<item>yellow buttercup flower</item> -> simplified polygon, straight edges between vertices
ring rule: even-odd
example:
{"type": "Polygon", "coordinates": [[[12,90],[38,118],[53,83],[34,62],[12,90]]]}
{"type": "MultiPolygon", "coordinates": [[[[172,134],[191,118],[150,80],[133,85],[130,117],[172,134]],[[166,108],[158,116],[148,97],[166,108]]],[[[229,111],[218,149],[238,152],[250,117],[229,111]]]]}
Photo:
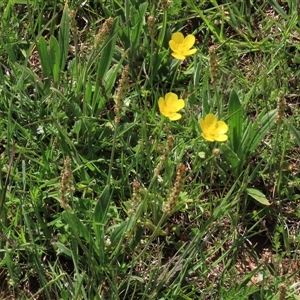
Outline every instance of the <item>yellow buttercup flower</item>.
{"type": "Polygon", "coordinates": [[[212,141],[210,142],[216,141],[223,142],[227,140],[228,136],[225,134],[228,130],[228,125],[223,121],[218,121],[216,116],[213,114],[207,114],[204,119],[201,118],[199,122],[202,130],[202,137],[208,141],[212,141]]]}
{"type": "Polygon", "coordinates": [[[177,59],[182,60],[183,60],[188,56],[193,54],[198,50],[194,49],[196,48],[190,49],[194,45],[195,41],[195,36],[191,34],[188,35],[184,38],[183,34],[181,32],[177,32],[173,34],[172,35],[170,42],[169,40],[169,45],[172,51],[173,51],[172,56],[177,59]]]}
{"type": "Polygon", "coordinates": [[[181,118],[181,114],[177,113],[180,109],[184,108],[185,104],[184,100],[182,99],[178,99],[177,95],[171,92],[170,92],[165,95],[165,98],[161,97],[159,98],[158,103],[159,109],[161,114],[168,118],[172,121],[178,120],[181,118]]]}

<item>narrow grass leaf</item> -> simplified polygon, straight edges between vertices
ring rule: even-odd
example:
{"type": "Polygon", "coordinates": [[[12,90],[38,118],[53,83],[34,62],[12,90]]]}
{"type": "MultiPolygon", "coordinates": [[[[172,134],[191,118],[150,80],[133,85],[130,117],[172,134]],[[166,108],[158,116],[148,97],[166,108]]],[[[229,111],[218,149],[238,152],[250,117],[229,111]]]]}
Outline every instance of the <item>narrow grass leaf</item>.
{"type": "Polygon", "coordinates": [[[60,61],[60,69],[63,70],[65,66],[65,64],[67,60],[69,48],[69,38],[70,40],[69,25],[70,22],[69,17],[69,10],[67,2],[66,1],[64,8],[63,13],[60,24],[59,34],[58,38],[60,49],[61,54],[60,61]]]}
{"type": "Polygon", "coordinates": [[[253,134],[252,139],[249,140],[249,145],[250,153],[255,150],[265,137],[270,131],[273,126],[275,125],[275,121],[277,113],[277,109],[273,109],[275,110],[270,111],[265,114],[263,113],[259,116],[257,121],[255,125],[256,125],[256,130],[253,131],[253,134]]]}
{"type": "Polygon", "coordinates": [[[285,18],[287,17],[287,14],[285,12],[276,0],[268,0],[269,4],[280,14],[285,18]]]}
{"type": "Polygon", "coordinates": [[[299,146],[300,146],[300,132],[295,128],[293,124],[289,123],[286,122],[287,125],[291,133],[295,138],[296,141],[299,146]]]}
{"type": "Polygon", "coordinates": [[[96,205],[94,212],[94,219],[93,226],[96,239],[96,246],[97,246],[95,250],[98,254],[100,263],[104,263],[105,257],[105,227],[104,227],[107,221],[108,217],[108,212],[110,201],[110,189],[108,185],[106,185],[96,205]]]}
{"type": "Polygon", "coordinates": [[[233,89],[230,95],[228,107],[229,120],[228,118],[229,133],[230,141],[234,152],[237,153],[239,148],[242,136],[243,111],[239,98],[235,90],[233,89]]]}
{"type": "Polygon", "coordinates": [[[261,204],[267,206],[271,205],[271,204],[267,199],[265,195],[260,191],[256,189],[252,188],[247,188],[246,190],[248,195],[250,196],[261,204]]]}
{"type": "Polygon", "coordinates": [[[206,26],[213,34],[220,43],[226,42],[225,41],[222,34],[215,24],[213,22],[211,18],[205,16],[202,9],[200,9],[198,5],[195,4],[195,1],[191,0],[186,1],[189,5],[191,7],[195,10],[206,25],[206,26]]]}
{"type": "Polygon", "coordinates": [[[84,99],[87,104],[90,104],[91,103],[92,91],[92,83],[90,79],[91,78],[89,78],[86,84],[84,94],[84,99]]]}

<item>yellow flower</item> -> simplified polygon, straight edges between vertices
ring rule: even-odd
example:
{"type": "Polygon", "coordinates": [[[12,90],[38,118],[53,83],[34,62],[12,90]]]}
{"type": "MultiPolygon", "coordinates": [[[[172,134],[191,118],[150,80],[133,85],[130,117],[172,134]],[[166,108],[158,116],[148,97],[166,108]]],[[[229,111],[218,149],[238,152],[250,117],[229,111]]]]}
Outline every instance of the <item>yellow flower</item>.
{"type": "Polygon", "coordinates": [[[198,50],[194,49],[196,48],[190,49],[194,45],[195,41],[195,36],[191,34],[188,35],[184,38],[183,34],[181,32],[177,32],[173,34],[172,35],[170,42],[169,40],[169,45],[172,51],[173,51],[172,56],[176,58],[176,59],[183,60],[188,56],[193,54],[198,50]]]}
{"type": "Polygon", "coordinates": [[[178,120],[181,118],[181,114],[177,113],[180,109],[184,108],[185,104],[184,100],[182,99],[178,99],[177,95],[171,92],[170,92],[165,95],[165,98],[161,97],[159,98],[158,103],[159,109],[161,114],[168,118],[172,121],[178,120]]]}
{"type": "Polygon", "coordinates": [[[207,114],[204,120],[201,118],[199,122],[202,130],[202,137],[207,140],[212,142],[215,141],[223,142],[227,140],[228,136],[224,134],[228,131],[228,127],[227,124],[223,121],[218,121],[216,116],[213,114],[207,114]]]}

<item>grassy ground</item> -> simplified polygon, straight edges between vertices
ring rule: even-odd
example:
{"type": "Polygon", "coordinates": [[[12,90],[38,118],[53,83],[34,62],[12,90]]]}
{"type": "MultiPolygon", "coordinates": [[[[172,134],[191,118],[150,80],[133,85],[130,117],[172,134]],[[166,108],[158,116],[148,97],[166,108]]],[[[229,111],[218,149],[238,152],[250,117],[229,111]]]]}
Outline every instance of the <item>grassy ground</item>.
{"type": "Polygon", "coordinates": [[[0,299],[282,299],[300,299],[299,253],[300,197],[299,157],[300,151],[299,115],[300,7],[297,0],[277,1],[217,1],[193,0],[155,1],[135,0],[61,1],[12,0],[0,2],[0,112],[1,144],[0,177],[0,299]],[[203,138],[198,120],[212,113],[229,125],[227,142],[211,142],[203,138]],[[181,60],[172,57],[169,42],[174,32],[195,35],[197,52],[181,60]],[[171,121],[160,113],[157,100],[171,91],[186,103],[179,120],[171,121]]]}

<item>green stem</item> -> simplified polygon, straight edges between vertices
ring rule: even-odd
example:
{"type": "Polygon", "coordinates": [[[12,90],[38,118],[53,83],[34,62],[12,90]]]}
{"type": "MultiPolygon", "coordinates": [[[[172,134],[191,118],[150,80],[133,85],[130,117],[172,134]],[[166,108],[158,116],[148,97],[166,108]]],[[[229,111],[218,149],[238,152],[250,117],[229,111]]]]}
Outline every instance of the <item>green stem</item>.
{"type": "Polygon", "coordinates": [[[117,135],[119,122],[115,122],[115,128],[114,132],[112,148],[111,153],[109,168],[107,180],[107,184],[110,189],[111,182],[112,170],[112,169],[114,158],[115,149],[116,145],[117,135]]]}
{"type": "Polygon", "coordinates": [[[217,116],[219,120],[222,116],[222,100],[219,96],[218,90],[216,82],[214,82],[213,85],[215,95],[217,110],[217,116]]]}
{"type": "Polygon", "coordinates": [[[170,91],[172,91],[175,80],[176,79],[178,79],[180,72],[178,72],[180,65],[181,65],[179,60],[177,60],[177,63],[176,70],[173,77],[171,85],[170,91]]]}

